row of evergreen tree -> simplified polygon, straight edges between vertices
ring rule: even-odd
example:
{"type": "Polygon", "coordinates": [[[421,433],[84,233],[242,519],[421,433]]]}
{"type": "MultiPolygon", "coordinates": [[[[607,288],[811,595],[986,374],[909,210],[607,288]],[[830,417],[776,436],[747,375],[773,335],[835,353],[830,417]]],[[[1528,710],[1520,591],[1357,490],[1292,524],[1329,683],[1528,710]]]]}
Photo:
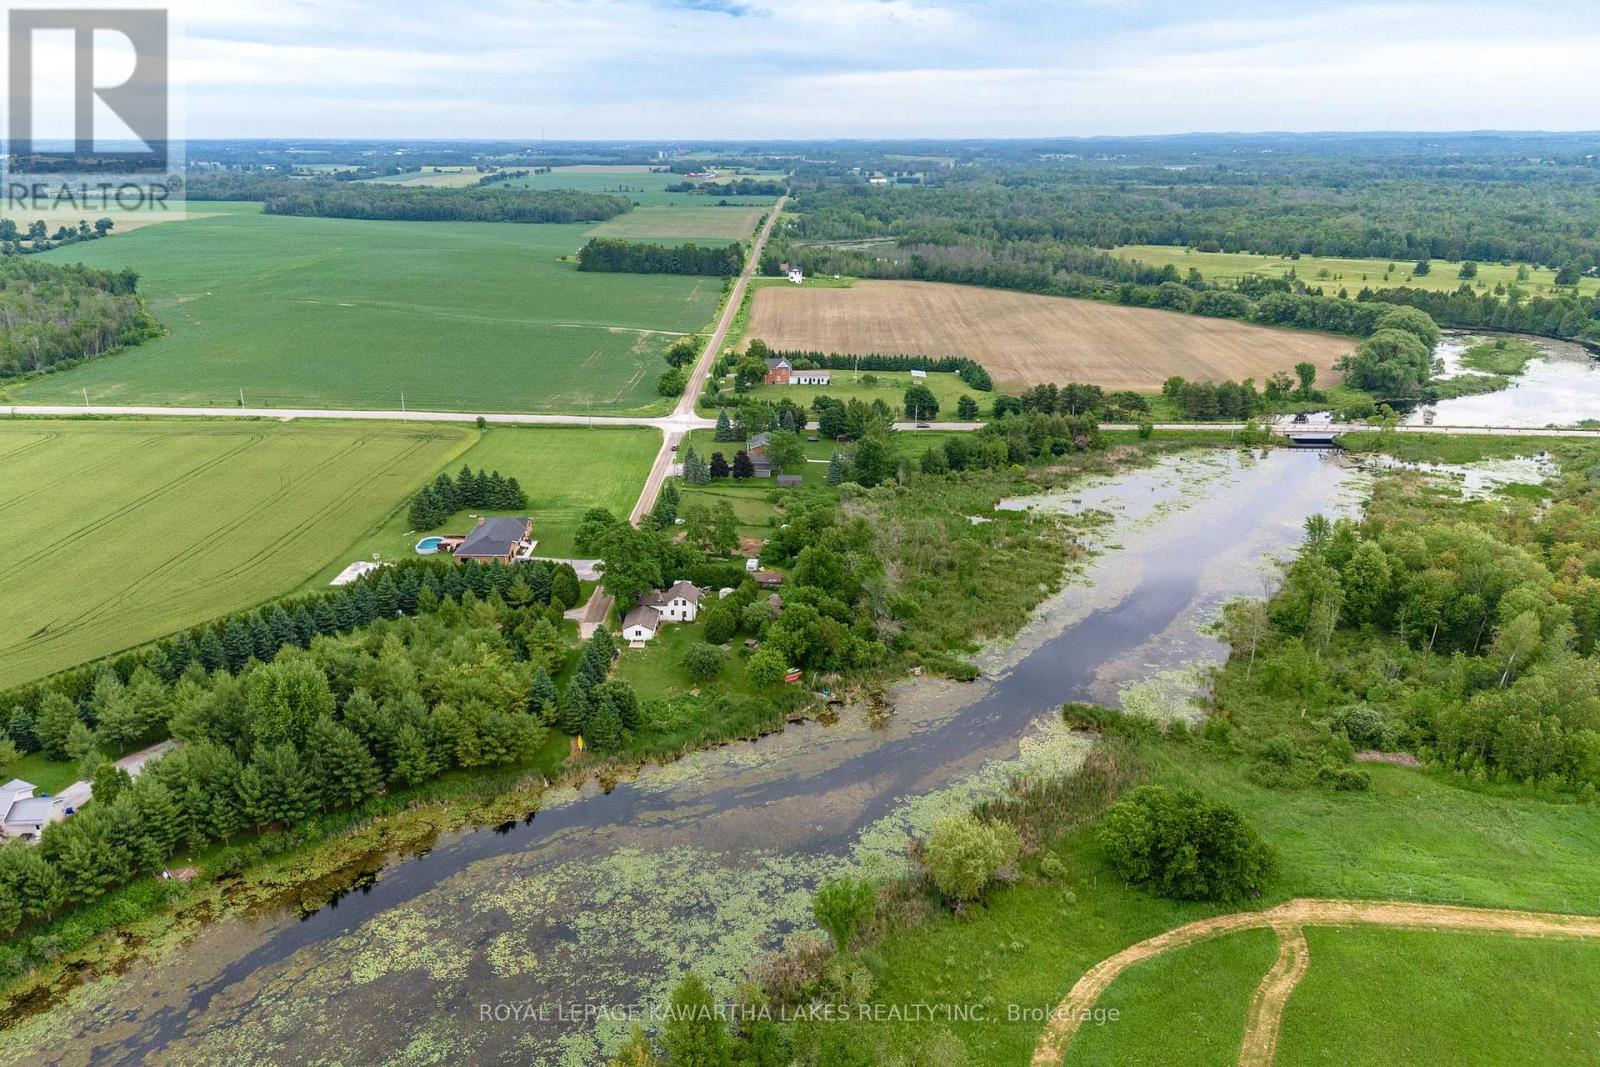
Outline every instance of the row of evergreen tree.
{"type": "Polygon", "coordinates": [[[874,353],[860,355],[794,350],[770,350],[770,356],[788,359],[792,366],[802,369],[828,369],[897,372],[916,370],[957,374],[968,386],[978,391],[989,392],[994,388],[991,376],[982,365],[967,357],[949,356],[939,357],[874,353]]]}
{"type": "Polygon", "coordinates": [[[744,252],[739,243],[730,243],[722,247],[700,246],[693,243],[671,246],[606,238],[591,238],[578,252],[578,269],[584,271],[718,276],[737,276],[743,268],[744,252]]]}
{"type": "Polygon", "coordinates": [[[15,709],[8,726],[15,741],[93,765],[93,803],[68,820],[48,826],[37,848],[16,842],[0,848],[0,935],[97,897],[134,876],[157,870],[174,852],[232,840],[247,831],[293,828],[328,811],[360,805],[383,789],[416,785],[446,771],[526,762],[542,745],[549,725],[584,736],[592,749],[611,752],[641,723],[643,712],[633,688],[608,676],[617,648],[608,630],[597,630],[564,693],[551,681],[569,655],[556,627],[566,597],[556,568],[543,564],[474,568],[444,567],[425,562],[379,580],[363,579],[342,603],[397,604],[395,617],[376,609],[368,622],[303,638],[295,625],[302,612],[277,610],[264,623],[286,639],[269,638],[239,666],[205,667],[207,637],[185,664],[182,640],[153,651],[124,681],[110,664],[100,664],[86,698],[76,702],[62,690],[46,689],[39,704],[15,709]],[[101,752],[169,733],[185,744],[148,765],[136,781],[116,769],[101,752]],[[485,597],[451,575],[487,577],[485,597]]]}
{"type": "Polygon", "coordinates": [[[430,530],[439,526],[452,514],[466,508],[507,511],[525,508],[529,499],[515,477],[504,477],[498,470],[473,472],[469,466],[464,466],[453,479],[447,472],[441,472],[433,483],[423,488],[412,500],[409,511],[409,520],[414,530],[430,530]]]}

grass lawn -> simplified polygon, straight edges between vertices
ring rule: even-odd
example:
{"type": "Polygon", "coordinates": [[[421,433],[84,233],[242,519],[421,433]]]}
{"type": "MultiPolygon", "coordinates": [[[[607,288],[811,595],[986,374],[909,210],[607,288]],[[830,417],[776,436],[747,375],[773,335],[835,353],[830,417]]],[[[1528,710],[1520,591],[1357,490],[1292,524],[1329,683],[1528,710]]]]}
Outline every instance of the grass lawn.
{"type": "Polygon", "coordinates": [[[83,421],[0,419],[0,686],[12,685],[150,640],[288,591],[334,559],[345,559],[351,546],[474,439],[470,428],[447,425],[412,426],[380,423],[290,423],[226,420],[83,421]]]}
{"type": "Polygon", "coordinates": [[[1286,1004],[1277,1061],[1294,1067],[1383,1065],[1405,1063],[1580,1065],[1600,1061],[1600,944],[1551,938],[1523,939],[1493,933],[1309,927],[1310,968],[1286,1004]]]}
{"type": "Polygon", "coordinates": [[[13,765],[0,771],[0,780],[21,779],[34,785],[36,795],[59,793],[62,789],[79,779],[78,767],[74,762],[53,760],[38,751],[23,756],[13,765]]]}
{"type": "MultiPolygon", "coordinates": [[[[571,557],[575,552],[574,538],[583,513],[592,507],[605,507],[624,517],[631,510],[660,445],[660,435],[654,429],[614,427],[592,428],[492,426],[470,449],[453,457],[441,468],[455,474],[465,465],[516,477],[530,500],[524,513],[533,519],[538,556],[571,557]]],[[[412,556],[416,542],[427,533],[465,533],[476,523],[470,512],[462,510],[432,531],[416,531],[407,518],[410,495],[434,478],[434,470],[416,480],[401,505],[346,555],[331,562],[308,584],[318,588],[351,561],[378,554],[385,560],[412,556]]]]}
{"type": "MultiPolygon", "coordinates": [[[[1300,280],[1313,287],[1322,286],[1329,295],[1335,295],[1342,286],[1354,297],[1364,285],[1373,289],[1407,287],[1452,292],[1461,286],[1460,263],[1435,259],[1427,276],[1413,276],[1415,261],[1399,260],[1302,256],[1296,259],[1247,253],[1197,252],[1180,246],[1130,245],[1113,249],[1115,256],[1156,266],[1172,263],[1183,274],[1193,266],[1209,281],[1230,282],[1249,274],[1278,278],[1292,268],[1300,280]]],[[[1528,267],[1528,280],[1517,282],[1518,266],[1481,262],[1473,286],[1491,292],[1497,284],[1518,285],[1529,295],[1551,295],[1555,290],[1553,269],[1528,267]]],[[[1600,279],[1582,278],[1577,289],[1587,295],[1600,291],[1600,279]]]]}
{"type": "MultiPolygon", "coordinates": [[[[679,664],[685,649],[704,640],[703,621],[687,624],[666,624],[658,631],[658,635],[642,649],[635,650],[624,645],[613,675],[631,683],[643,699],[681,696],[695,689],[717,689],[731,694],[750,695],[756,692],[748,683],[745,673],[745,657],[734,650],[742,648],[742,634],[728,650],[722,673],[708,683],[698,683],[690,679],[679,664]]],[[[710,591],[711,602],[702,603],[702,611],[715,600],[716,591],[710,591]]]]}
{"type": "Polygon", "coordinates": [[[1176,949],[1134,965],[1107,989],[1094,1006],[1108,1013],[1104,1022],[1086,1021],[1071,1044],[1065,1061],[1068,1067],[1186,1064],[1190,1067],[1230,1067],[1237,1063],[1250,997],[1275,958],[1278,944],[1272,930],[1250,930],[1176,949]],[[1108,1015],[1113,1009],[1118,1013],[1114,1022],[1108,1015]]]}
{"type": "MultiPolygon", "coordinates": [[[[808,409],[816,396],[823,395],[842,401],[857,399],[867,403],[880,398],[894,410],[896,419],[910,421],[904,410],[904,394],[913,382],[910,372],[862,371],[859,378],[851,371],[832,370],[833,379],[828,386],[804,386],[758,385],[745,394],[754,399],[775,401],[786,398],[808,409]],[[875,378],[872,384],[858,379],[875,378]]],[[[956,408],[959,397],[969,395],[980,404],[980,413],[988,413],[994,394],[975,391],[952,372],[928,373],[923,383],[933,392],[940,408],[936,413],[922,413],[923,421],[949,421],[958,419],[956,408]]],[[[731,377],[724,381],[725,390],[732,391],[731,377]]]]}
{"type": "Polygon", "coordinates": [[[91,402],[115,404],[239,405],[253,406],[391,409],[423,409],[614,413],[664,410],[668,402],[656,395],[662,352],[676,337],[705,328],[720,304],[722,280],[664,275],[580,273],[570,260],[590,232],[587,226],[400,222],[266,216],[255,205],[204,204],[221,213],[44,254],[54,260],[136,270],[153,311],[170,332],[153,342],[9,389],[23,403],[91,402]]]}
{"type": "MultiPolygon", "coordinates": [[[[1279,870],[1261,906],[1298,896],[1405,899],[1537,910],[1600,913],[1600,823],[1590,809],[1521,797],[1482,795],[1413,769],[1373,765],[1370,792],[1339,794],[1271,790],[1246,781],[1242,762],[1214,760],[1193,746],[1161,745],[1149,752],[1150,781],[1195,787],[1238,808],[1277,851],[1279,870]]],[[[1006,1019],[1005,1004],[1049,1010],[1088,967],[1130,944],[1202,916],[1237,910],[1229,905],[1181,904],[1126,887],[1107,870],[1089,829],[1056,846],[1069,871],[1070,900],[1061,887],[1030,880],[995,893],[985,906],[960,917],[945,915],[889,938],[874,949],[883,961],[875,1001],[906,1004],[991,995],[1001,1007],[985,1021],[951,1024],[978,1064],[1008,1065],[1027,1062],[1044,1022],[1038,1018],[1006,1019]]],[[[923,1026],[874,1023],[874,1030],[891,1048],[914,1049],[927,1036],[923,1026]]],[[[1448,1055],[1401,1058],[1397,1062],[1453,1062],[1448,1055]]],[[[1312,942],[1312,974],[1318,969],[1316,942],[1312,942]]]]}

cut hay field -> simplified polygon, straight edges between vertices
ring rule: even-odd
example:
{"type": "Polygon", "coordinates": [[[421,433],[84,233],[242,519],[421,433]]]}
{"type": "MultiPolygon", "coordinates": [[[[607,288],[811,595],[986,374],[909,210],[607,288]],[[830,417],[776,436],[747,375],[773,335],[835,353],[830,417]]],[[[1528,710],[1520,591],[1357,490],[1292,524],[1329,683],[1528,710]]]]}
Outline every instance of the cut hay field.
{"type": "MultiPolygon", "coordinates": [[[[474,446],[452,459],[446,470],[453,474],[466,464],[475,470],[499,470],[503,475],[516,477],[529,498],[529,506],[518,513],[532,517],[538,555],[568,557],[575,553],[574,537],[584,512],[592,507],[605,507],[625,517],[637,499],[662,440],[655,429],[619,427],[590,428],[494,426],[484,433],[474,446]]],[[[410,557],[419,538],[430,533],[466,533],[476,520],[464,510],[432,530],[413,530],[408,518],[409,492],[403,506],[337,559],[332,559],[307,585],[320,588],[351,560],[371,558],[375,552],[385,559],[410,557]]],[[[484,514],[513,514],[501,511],[484,514]]]]}
{"type": "Polygon", "coordinates": [[[1090,382],[1110,389],[1157,390],[1168,376],[1216,380],[1261,379],[1305,360],[1317,365],[1321,383],[1339,380],[1332,365],[1356,344],[1349,338],[1104,303],[950,284],[909,281],[863,281],[847,288],[766,286],[755,290],[746,337],[764,339],[772,348],[839,352],[968,356],[987,368],[1000,388],[1014,390],[1041,383],[1090,382]]]}
{"type": "Polygon", "coordinates": [[[153,311],[170,332],[153,343],[12,389],[22,403],[82,402],[113,404],[237,405],[256,406],[397,409],[403,400],[412,409],[615,413],[663,410],[654,386],[662,368],[660,353],[677,336],[704,328],[718,307],[720,280],[658,275],[582,273],[559,257],[574,254],[586,238],[588,226],[385,222],[262,215],[255,205],[207,204],[214,215],[47,253],[52,260],[137,270],[153,311]]]}
{"type": "Polygon", "coordinates": [[[184,420],[102,421],[0,419],[0,687],[23,682],[151,639],[288,591],[355,543],[474,440],[474,430],[457,426],[184,420]]]}
{"type": "Polygon", "coordinates": [[[459,188],[474,186],[483,175],[475,166],[444,166],[440,167],[426,167],[421,172],[374,177],[361,180],[373,183],[430,187],[459,188]]]}
{"type": "MultiPolygon", "coordinates": [[[[1459,261],[1433,260],[1428,275],[1413,276],[1415,261],[1396,261],[1373,258],[1345,258],[1302,255],[1297,259],[1247,253],[1201,252],[1179,246],[1133,245],[1114,248],[1113,255],[1155,266],[1171,263],[1183,273],[1194,267],[1210,282],[1234,282],[1248,274],[1277,278],[1291,270],[1310,287],[1322,286],[1330,296],[1345,287],[1353,297],[1364,285],[1375,289],[1406,287],[1452,292],[1462,284],[1459,261]]],[[[1482,291],[1492,291],[1497,284],[1517,285],[1530,295],[1551,295],[1554,291],[1555,271],[1547,268],[1527,266],[1528,279],[1517,281],[1518,264],[1480,263],[1477,275],[1471,282],[1482,291]]],[[[1581,278],[1577,289],[1586,295],[1600,291],[1600,278],[1581,278]]]]}

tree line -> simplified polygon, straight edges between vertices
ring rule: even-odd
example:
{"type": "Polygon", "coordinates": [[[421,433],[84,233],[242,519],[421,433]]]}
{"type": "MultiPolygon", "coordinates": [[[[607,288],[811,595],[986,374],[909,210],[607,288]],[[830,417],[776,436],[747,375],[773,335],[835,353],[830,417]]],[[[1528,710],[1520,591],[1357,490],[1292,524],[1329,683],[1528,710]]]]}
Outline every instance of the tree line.
{"type": "Polygon", "coordinates": [[[36,220],[23,230],[14,219],[0,219],[0,250],[7,254],[29,254],[48,251],[59,246],[99,239],[109,235],[115,224],[110,217],[101,217],[91,226],[87,220],[80,220],[74,228],[61,223],[52,234],[44,220],[36,220]]]}
{"type": "Polygon", "coordinates": [[[722,247],[704,247],[691,243],[669,246],[607,238],[591,238],[578,252],[578,270],[589,271],[718,276],[731,276],[739,274],[743,268],[744,255],[742,247],[736,242],[722,247]]]}
{"type": "Polygon", "coordinates": [[[465,508],[477,508],[506,511],[522,509],[528,505],[528,498],[515,477],[503,477],[498,470],[474,472],[466,464],[454,478],[447,472],[441,472],[431,484],[426,486],[413,497],[408,514],[409,520],[414,530],[431,530],[442,524],[450,515],[465,508]]]}
{"type": "Polygon", "coordinates": [[[130,270],[112,271],[95,269],[78,264],[66,265],[0,257],[0,372],[0,378],[16,377],[54,369],[62,369],[159,336],[162,328],[150,314],[137,290],[138,275],[130,270]]]}
{"type": "Polygon", "coordinates": [[[984,392],[993,391],[993,381],[986,369],[969,357],[951,356],[935,357],[927,356],[871,353],[863,355],[794,350],[772,350],[757,338],[749,347],[749,353],[760,358],[785,358],[797,369],[827,369],[902,372],[913,370],[953,373],[973,389],[984,392]]]}
{"type": "Polygon", "coordinates": [[[552,679],[568,655],[559,628],[562,611],[579,597],[575,573],[545,564],[463,567],[408,561],[345,588],[242,615],[168,639],[139,654],[69,672],[51,682],[8,695],[7,738],[20,750],[76,759],[94,784],[94,803],[72,817],[47,827],[36,847],[13,842],[0,849],[0,932],[92,900],[137,874],[154,870],[180,847],[197,848],[251,831],[288,829],[330,810],[358,805],[383,788],[415,785],[451,768],[469,769],[525,761],[538,747],[557,710],[552,679]],[[185,742],[131,781],[109,763],[110,755],[170,735],[185,742]]]}
{"type": "Polygon", "coordinates": [[[487,187],[448,188],[392,185],[380,183],[342,183],[313,181],[271,186],[263,200],[266,214],[372,220],[501,222],[506,223],[559,223],[600,222],[631,210],[632,202],[624,197],[564,190],[540,190],[487,187]]]}
{"type": "Polygon", "coordinates": [[[665,192],[715,196],[762,196],[775,197],[785,195],[788,191],[788,183],[782,179],[762,179],[743,177],[721,182],[708,181],[704,182],[685,181],[672,183],[665,187],[665,192]]]}

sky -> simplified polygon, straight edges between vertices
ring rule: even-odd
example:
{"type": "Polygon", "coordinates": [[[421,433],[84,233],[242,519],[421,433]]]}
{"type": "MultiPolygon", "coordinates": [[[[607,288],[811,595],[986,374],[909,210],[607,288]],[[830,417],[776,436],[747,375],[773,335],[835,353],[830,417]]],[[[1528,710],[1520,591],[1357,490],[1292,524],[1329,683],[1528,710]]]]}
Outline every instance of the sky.
{"type": "Polygon", "coordinates": [[[481,0],[183,0],[173,73],[184,103],[179,131],[190,137],[685,139],[1024,137],[1241,131],[1535,129],[1600,129],[1600,14],[1591,0],[1396,2],[1165,0],[481,0]]]}

